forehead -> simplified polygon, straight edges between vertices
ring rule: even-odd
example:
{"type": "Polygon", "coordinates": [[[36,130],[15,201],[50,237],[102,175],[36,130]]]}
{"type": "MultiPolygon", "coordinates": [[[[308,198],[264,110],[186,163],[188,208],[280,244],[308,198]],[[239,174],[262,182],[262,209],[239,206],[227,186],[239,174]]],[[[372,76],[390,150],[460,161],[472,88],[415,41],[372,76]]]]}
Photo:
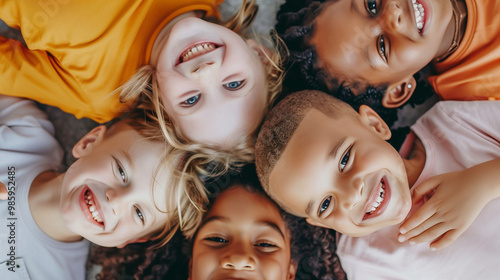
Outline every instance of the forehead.
{"type": "Polygon", "coordinates": [[[352,11],[358,8],[354,0],[341,0],[328,4],[322,8],[321,12],[315,19],[313,23],[313,27],[314,32],[311,38],[311,44],[315,47],[318,58],[318,65],[322,68],[337,75],[341,74],[344,78],[357,79],[363,79],[360,75],[360,68],[366,64],[366,48],[371,41],[370,37],[371,31],[366,23],[356,19],[361,18],[352,11]]]}
{"type": "MultiPolygon", "coordinates": [[[[329,163],[332,156],[332,151],[339,147],[347,137],[349,137],[354,128],[363,125],[352,116],[342,116],[337,119],[331,118],[316,109],[312,109],[306,114],[294,133],[291,138],[280,158],[271,172],[269,179],[269,188],[270,194],[283,204],[287,205],[287,211],[289,208],[296,209],[297,204],[291,205],[292,202],[299,203],[305,201],[305,196],[313,190],[312,186],[318,185],[324,183],[328,180],[329,168],[336,168],[329,163]]],[[[299,216],[305,216],[292,210],[291,213],[299,216]]]]}

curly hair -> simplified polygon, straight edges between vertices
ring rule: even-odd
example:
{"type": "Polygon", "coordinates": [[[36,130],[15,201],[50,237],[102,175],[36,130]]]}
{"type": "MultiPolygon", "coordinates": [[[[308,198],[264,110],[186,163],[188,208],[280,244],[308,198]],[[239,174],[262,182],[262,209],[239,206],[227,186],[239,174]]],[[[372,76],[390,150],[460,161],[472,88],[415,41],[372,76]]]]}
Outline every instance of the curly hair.
{"type": "MultiPolygon", "coordinates": [[[[98,265],[101,269],[96,279],[108,280],[129,279],[156,279],[187,279],[189,266],[189,261],[192,251],[192,242],[179,233],[174,235],[171,242],[160,248],[152,248],[148,243],[132,244],[122,249],[93,246],[91,250],[88,265],[98,265]]],[[[282,216],[291,234],[291,258],[298,263],[295,279],[344,280],[345,274],[342,269],[336,251],[335,233],[333,230],[311,226],[304,219],[296,217],[281,211],[282,216]]],[[[212,190],[206,206],[210,208],[220,193],[237,185],[241,185],[250,191],[266,195],[260,186],[255,173],[255,166],[251,164],[242,167],[240,171],[227,173],[217,178],[211,178],[207,184],[207,189],[212,190]]]]}
{"type": "MultiPolygon", "coordinates": [[[[185,156],[182,166],[177,174],[179,187],[189,199],[191,205],[178,205],[178,209],[191,208],[190,212],[196,211],[203,212],[203,205],[207,200],[202,178],[217,176],[230,170],[233,166],[237,166],[241,163],[254,161],[254,145],[257,128],[249,134],[238,139],[231,149],[224,149],[216,145],[191,142],[174,123],[165,107],[160,100],[158,83],[155,76],[155,69],[149,64],[139,69],[133,77],[117,90],[120,94],[120,100],[124,103],[136,103],[141,99],[140,106],[145,110],[149,110],[149,114],[154,116],[156,129],[160,131],[167,142],[175,149],[184,152],[185,156]],[[219,174],[213,174],[209,168],[214,165],[218,165],[219,174]]],[[[268,104],[271,104],[281,90],[281,84],[283,72],[280,67],[282,58],[283,45],[278,37],[274,36],[276,47],[273,51],[273,55],[269,56],[263,52],[269,61],[265,66],[268,104]]],[[[244,37],[250,36],[248,30],[258,10],[255,0],[244,0],[241,8],[236,15],[221,24],[244,37]]],[[[189,238],[194,232],[195,224],[199,223],[201,219],[187,220],[182,213],[179,213],[180,227],[189,238]],[[189,224],[189,229],[185,228],[189,224]]]]}
{"type": "MultiPolygon", "coordinates": [[[[279,37],[283,40],[287,47],[290,55],[285,63],[286,74],[283,80],[283,88],[286,93],[307,89],[313,89],[325,92],[349,104],[357,111],[362,104],[368,105],[376,111],[390,127],[398,120],[397,108],[387,108],[382,105],[382,100],[388,85],[373,85],[361,80],[354,80],[339,76],[332,76],[328,70],[320,67],[315,47],[310,43],[314,30],[314,20],[326,6],[339,0],[288,0],[281,6],[277,16],[277,23],[275,27],[279,37]]],[[[415,92],[405,104],[412,106],[421,104],[434,92],[429,86],[422,91],[415,92]]],[[[417,81],[421,80],[418,72],[415,77],[417,81]]],[[[417,82],[417,89],[422,86],[417,82]]],[[[336,31],[332,30],[333,36],[336,31]]]]}

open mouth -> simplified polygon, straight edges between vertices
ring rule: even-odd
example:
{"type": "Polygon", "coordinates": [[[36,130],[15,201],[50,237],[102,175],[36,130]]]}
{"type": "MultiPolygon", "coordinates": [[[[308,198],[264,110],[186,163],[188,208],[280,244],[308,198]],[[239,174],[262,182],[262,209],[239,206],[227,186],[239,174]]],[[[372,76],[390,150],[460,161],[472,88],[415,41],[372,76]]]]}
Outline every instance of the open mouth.
{"type": "Polygon", "coordinates": [[[94,201],[94,196],[91,190],[87,187],[84,193],[83,197],[88,210],[90,214],[90,215],[95,222],[102,226],[104,226],[104,222],[97,208],[97,204],[95,200],[94,201]]]}
{"type": "Polygon", "coordinates": [[[181,63],[188,61],[194,58],[199,56],[210,52],[218,48],[219,47],[217,44],[213,43],[208,43],[204,42],[206,43],[200,43],[189,47],[183,52],[181,54],[178,59],[178,64],[181,63]]]}
{"type": "Polygon", "coordinates": [[[383,213],[386,207],[390,197],[390,189],[386,181],[385,177],[381,179],[379,184],[371,195],[368,202],[365,207],[365,212],[363,220],[375,217],[383,213]]]}
{"type": "Polygon", "coordinates": [[[420,2],[416,0],[412,0],[413,7],[417,29],[418,29],[420,34],[422,34],[424,29],[426,16],[425,15],[425,10],[423,6],[420,2]]]}

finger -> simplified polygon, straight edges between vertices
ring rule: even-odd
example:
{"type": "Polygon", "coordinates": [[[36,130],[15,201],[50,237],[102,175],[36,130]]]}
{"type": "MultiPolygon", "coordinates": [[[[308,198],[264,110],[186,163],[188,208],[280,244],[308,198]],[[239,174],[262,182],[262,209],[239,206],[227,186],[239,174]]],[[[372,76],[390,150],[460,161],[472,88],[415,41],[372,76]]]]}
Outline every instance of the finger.
{"type": "Polygon", "coordinates": [[[437,250],[442,249],[450,245],[460,236],[463,231],[455,230],[451,230],[447,232],[442,236],[430,244],[430,249],[433,250],[437,250]]]}
{"type": "Polygon", "coordinates": [[[436,211],[432,205],[425,204],[421,207],[414,213],[400,226],[400,230],[399,230],[401,234],[404,234],[414,229],[426,221],[435,214],[436,211]]]}
{"type": "Polygon", "coordinates": [[[427,242],[433,242],[440,238],[441,237],[446,233],[451,230],[449,226],[445,223],[440,223],[431,227],[419,234],[413,237],[408,239],[409,243],[412,244],[427,242]]]}
{"type": "Polygon", "coordinates": [[[420,184],[414,188],[412,196],[413,203],[415,204],[419,202],[428,194],[432,192],[439,186],[440,182],[436,177],[433,177],[429,179],[420,184]]]}
{"type": "Polygon", "coordinates": [[[0,182],[0,200],[6,200],[8,197],[8,195],[6,187],[3,183],[0,182]]]}

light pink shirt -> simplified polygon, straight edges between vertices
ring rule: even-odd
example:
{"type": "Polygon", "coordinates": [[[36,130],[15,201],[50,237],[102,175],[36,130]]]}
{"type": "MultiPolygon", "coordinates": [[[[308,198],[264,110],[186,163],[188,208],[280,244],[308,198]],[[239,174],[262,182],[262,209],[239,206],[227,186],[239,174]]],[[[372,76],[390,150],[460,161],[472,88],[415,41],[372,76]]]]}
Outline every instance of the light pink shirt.
{"type": "MultiPolygon", "coordinates": [[[[398,243],[397,238],[399,225],[388,227],[367,236],[359,238],[340,236],[337,252],[349,280],[360,279],[437,279],[441,280],[452,279],[500,279],[500,197],[489,202],[468,229],[449,247],[436,251],[430,251],[428,242],[411,246],[407,243],[398,243]]],[[[438,103],[418,120],[412,129],[422,142],[426,151],[426,162],[423,170],[415,185],[419,184],[434,175],[461,170],[500,157],[500,101],[445,101],[438,103]]],[[[410,213],[416,211],[422,204],[413,207],[410,213]]]]}

